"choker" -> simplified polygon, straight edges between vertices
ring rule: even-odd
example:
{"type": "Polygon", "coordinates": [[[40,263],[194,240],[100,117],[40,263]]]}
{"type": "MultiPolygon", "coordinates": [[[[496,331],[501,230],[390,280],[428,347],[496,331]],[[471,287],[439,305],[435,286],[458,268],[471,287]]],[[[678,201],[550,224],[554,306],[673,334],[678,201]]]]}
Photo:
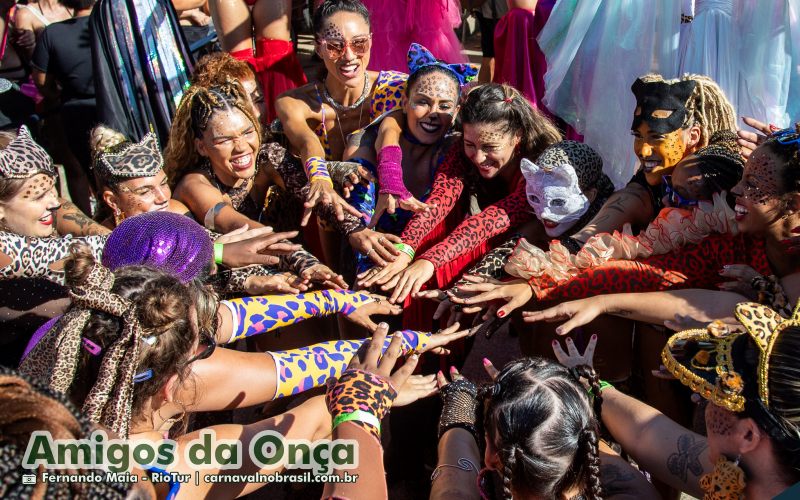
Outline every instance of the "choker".
{"type": "Polygon", "coordinates": [[[331,97],[324,82],[322,82],[323,90],[323,95],[326,101],[338,112],[345,113],[359,108],[364,102],[369,94],[369,77],[365,71],[364,85],[361,96],[353,104],[349,106],[342,105],[331,97]]]}
{"type": "Polygon", "coordinates": [[[412,134],[405,129],[403,129],[402,132],[402,136],[410,143],[414,145],[426,145],[423,143],[412,134]]]}

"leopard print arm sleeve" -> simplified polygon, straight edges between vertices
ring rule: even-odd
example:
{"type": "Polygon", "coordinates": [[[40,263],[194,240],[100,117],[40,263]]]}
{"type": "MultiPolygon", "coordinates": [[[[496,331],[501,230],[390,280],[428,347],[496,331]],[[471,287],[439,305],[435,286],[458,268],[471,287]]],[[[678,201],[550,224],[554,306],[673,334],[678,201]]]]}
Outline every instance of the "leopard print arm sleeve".
{"type": "Polygon", "coordinates": [[[760,272],[769,268],[762,241],[745,240],[742,236],[712,235],[695,245],[683,247],[679,251],[645,258],[640,261],[616,260],[586,270],[566,281],[556,284],[535,278],[530,281],[535,294],[539,300],[576,299],[598,294],[656,291],[685,288],[707,288],[716,289],[716,284],[722,281],[719,272],[725,264],[747,264],[760,272]]]}
{"type": "Polygon", "coordinates": [[[11,261],[5,266],[0,269],[0,279],[6,279],[24,277],[42,277],[59,284],[64,284],[64,276],[62,271],[52,270],[51,265],[65,258],[69,255],[70,246],[74,243],[83,243],[89,246],[95,258],[101,260],[104,246],[109,235],[76,237],[70,236],[51,238],[32,238],[6,232],[0,232],[0,252],[8,257],[11,261]]]}
{"type": "Polygon", "coordinates": [[[280,270],[267,266],[255,265],[233,269],[229,271],[230,275],[226,285],[221,293],[224,295],[233,294],[240,294],[246,292],[246,282],[249,277],[254,276],[272,276],[280,273],[280,270]]]}
{"type": "Polygon", "coordinates": [[[443,240],[428,250],[419,257],[433,263],[435,267],[439,267],[465,254],[475,248],[482,242],[500,234],[528,220],[531,216],[525,193],[524,183],[520,183],[510,195],[485,209],[480,213],[466,219],[449,235],[443,240]]]}
{"type": "Polygon", "coordinates": [[[299,276],[304,271],[320,263],[319,259],[309,252],[303,249],[301,249],[289,255],[280,257],[279,269],[285,271],[289,271],[299,276]]]}
{"type": "Polygon", "coordinates": [[[451,147],[451,148],[435,176],[430,195],[426,201],[430,208],[427,212],[418,213],[413,216],[402,233],[401,238],[403,242],[416,249],[427,235],[448,215],[455,205],[463,190],[464,184],[465,166],[460,144],[451,147]]]}
{"type": "MultiPolygon", "coordinates": [[[[465,274],[480,276],[500,280],[504,275],[504,267],[521,236],[520,234],[514,234],[509,240],[489,252],[476,264],[468,270],[465,274]]],[[[467,282],[463,280],[459,280],[459,285],[467,282]]]]}

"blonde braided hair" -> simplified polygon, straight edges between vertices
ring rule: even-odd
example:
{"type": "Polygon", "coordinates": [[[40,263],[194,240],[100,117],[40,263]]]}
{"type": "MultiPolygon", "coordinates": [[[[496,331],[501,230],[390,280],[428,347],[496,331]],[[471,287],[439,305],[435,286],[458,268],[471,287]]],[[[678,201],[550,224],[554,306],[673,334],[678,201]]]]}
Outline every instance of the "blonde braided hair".
{"type": "Polygon", "coordinates": [[[214,113],[219,110],[225,111],[235,109],[243,112],[256,129],[257,135],[261,138],[261,126],[255,118],[247,94],[239,82],[227,78],[225,83],[208,88],[200,85],[192,85],[185,93],[176,112],[170,132],[168,144],[165,153],[165,171],[173,187],[187,171],[196,167],[203,161],[195,146],[194,139],[201,137],[214,113]]]}
{"type": "Polygon", "coordinates": [[[703,147],[709,144],[712,135],[716,132],[722,130],[736,131],[736,116],[734,108],[717,83],[707,76],[694,74],[685,74],[679,79],[665,80],[661,74],[650,73],[639,78],[644,83],[664,82],[670,84],[690,80],[696,82],[694,90],[686,103],[687,119],[682,128],[688,128],[696,124],[702,131],[698,147],[703,147]]]}

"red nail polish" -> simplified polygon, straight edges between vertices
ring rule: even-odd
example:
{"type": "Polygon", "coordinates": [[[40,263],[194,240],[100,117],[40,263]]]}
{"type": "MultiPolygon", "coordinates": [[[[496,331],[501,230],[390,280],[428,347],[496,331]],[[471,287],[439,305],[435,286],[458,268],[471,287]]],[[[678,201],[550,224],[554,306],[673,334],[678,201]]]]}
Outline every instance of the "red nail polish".
{"type": "Polygon", "coordinates": [[[792,229],[791,232],[795,234],[800,234],[800,226],[799,226],[792,229]]]}
{"type": "Polygon", "coordinates": [[[497,316],[500,318],[504,317],[506,313],[507,312],[500,310],[502,311],[498,311],[497,316]]]}
{"type": "Polygon", "coordinates": [[[593,340],[597,339],[597,335],[595,334],[594,333],[591,337],[592,341],[593,340]]]}

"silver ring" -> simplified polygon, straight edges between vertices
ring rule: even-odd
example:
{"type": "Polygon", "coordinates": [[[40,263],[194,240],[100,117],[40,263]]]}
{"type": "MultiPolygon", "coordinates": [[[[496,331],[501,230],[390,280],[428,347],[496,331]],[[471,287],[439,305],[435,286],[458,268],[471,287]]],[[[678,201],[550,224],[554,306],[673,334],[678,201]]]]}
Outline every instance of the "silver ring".
{"type": "Polygon", "coordinates": [[[378,243],[382,243],[381,244],[385,241],[385,237],[381,236],[380,238],[379,236],[378,243]]]}
{"type": "Polygon", "coordinates": [[[365,255],[365,257],[369,257],[369,256],[372,252],[375,249],[371,248],[365,255]]]}

